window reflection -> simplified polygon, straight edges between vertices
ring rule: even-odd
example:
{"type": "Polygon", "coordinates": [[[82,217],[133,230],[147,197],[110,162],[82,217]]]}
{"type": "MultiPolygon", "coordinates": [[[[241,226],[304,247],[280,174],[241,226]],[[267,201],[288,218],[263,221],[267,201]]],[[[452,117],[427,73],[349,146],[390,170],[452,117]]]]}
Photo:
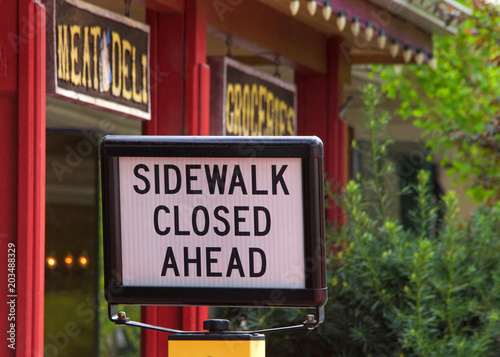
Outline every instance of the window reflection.
{"type": "Polygon", "coordinates": [[[46,246],[45,323],[45,356],[98,356],[98,240],[97,147],[90,144],[84,147],[84,142],[89,143],[83,134],[78,132],[62,130],[52,131],[48,130],[47,134],[46,221],[46,246]]]}

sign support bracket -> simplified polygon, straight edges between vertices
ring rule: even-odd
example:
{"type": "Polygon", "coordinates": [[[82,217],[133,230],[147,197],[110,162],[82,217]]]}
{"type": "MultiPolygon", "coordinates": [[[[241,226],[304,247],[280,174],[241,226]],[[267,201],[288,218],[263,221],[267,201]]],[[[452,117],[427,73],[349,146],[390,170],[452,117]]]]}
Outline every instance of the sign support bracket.
{"type": "MultiPolygon", "coordinates": [[[[125,315],[127,314],[123,311],[118,312],[116,304],[108,304],[108,316],[111,321],[118,325],[126,325],[155,330],[169,333],[182,334],[205,334],[205,331],[186,331],[167,328],[148,324],[130,320],[131,319],[125,315]]],[[[251,331],[225,331],[226,334],[254,334],[272,332],[282,331],[305,328],[311,330],[316,328],[323,322],[325,317],[324,306],[316,306],[316,315],[307,315],[306,319],[302,324],[266,329],[251,331]]]]}

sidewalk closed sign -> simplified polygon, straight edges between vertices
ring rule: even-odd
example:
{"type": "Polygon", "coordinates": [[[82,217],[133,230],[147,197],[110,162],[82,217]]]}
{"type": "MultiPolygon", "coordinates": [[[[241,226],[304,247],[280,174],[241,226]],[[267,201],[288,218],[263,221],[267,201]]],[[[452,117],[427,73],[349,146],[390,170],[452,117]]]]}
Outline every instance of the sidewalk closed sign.
{"type": "Polygon", "coordinates": [[[265,138],[192,137],[137,137],[109,136],[103,139],[101,146],[102,168],[106,299],[111,304],[159,304],[246,306],[288,306],[311,307],[323,305],[326,301],[322,191],[322,143],[317,137],[265,138]]]}

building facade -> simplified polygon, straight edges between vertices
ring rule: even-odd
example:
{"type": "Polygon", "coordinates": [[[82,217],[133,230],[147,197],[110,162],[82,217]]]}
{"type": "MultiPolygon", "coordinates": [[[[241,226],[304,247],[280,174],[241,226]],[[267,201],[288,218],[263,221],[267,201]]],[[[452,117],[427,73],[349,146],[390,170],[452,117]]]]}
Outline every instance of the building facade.
{"type": "MultiPolygon", "coordinates": [[[[0,308],[0,327],[5,333],[0,349],[1,356],[57,356],[98,354],[100,303],[103,298],[99,287],[100,251],[100,203],[98,177],[98,141],[105,134],[158,135],[221,135],[220,128],[238,116],[228,111],[224,121],[210,113],[218,99],[222,104],[226,98],[214,98],[213,84],[217,75],[210,64],[213,57],[227,57],[258,72],[266,73],[293,87],[295,94],[289,135],[318,135],[325,144],[325,172],[335,185],[343,185],[347,179],[349,129],[339,115],[344,99],[343,86],[350,81],[350,66],[354,64],[389,63],[433,64],[432,34],[453,34],[467,10],[451,0],[414,2],[410,1],[346,0],[321,1],[285,0],[107,0],[82,2],[111,11],[119,17],[126,15],[149,30],[149,55],[143,64],[150,92],[140,91],[139,73],[130,68],[120,78],[134,82],[134,90],[126,91],[136,103],[148,104],[149,115],[140,118],[133,109],[111,110],[110,105],[97,106],[76,95],[72,98],[54,94],[51,89],[58,65],[49,61],[47,48],[56,48],[65,37],[51,31],[53,1],[19,0],[4,3],[0,29],[0,104],[1,131],[0,234],[1,259],[0,290],[4,303],[0,308]]],[[[141,309],[142,322],[186,330],[201,330],[208,313],[207,307],[166,307],[148,306],[141,309]]],[[[167,338],[155,331],[142,331],[140,353],[147,357],[165,355],[167,338]]],[[[71,66],[80,62],[74,41],[85,39],[86,31],[84,25],[68,30],[67,64],[71,66]]],[[[81,85],[85,79],[85,58],[69,79],[81,85]]],[[[121,41],[121,53],[138,62],[134,54],[138,46],[121,41]]],[[[329,220],[341,219],[339,209],[333,208],[326,213],[329,220]]],[[[276,111],[266,115],[272,123],[281,123],[276,111]]],[[[91,72],[98,65],[95,60],[86,70],[91,72]]],[[[252,133],[242,126],[239,134],[252,133]]],[[[88,52],[83,41],[82,53],[88,52]]],[[[279,135],[287,130],[277,129],[279,135]]]]}

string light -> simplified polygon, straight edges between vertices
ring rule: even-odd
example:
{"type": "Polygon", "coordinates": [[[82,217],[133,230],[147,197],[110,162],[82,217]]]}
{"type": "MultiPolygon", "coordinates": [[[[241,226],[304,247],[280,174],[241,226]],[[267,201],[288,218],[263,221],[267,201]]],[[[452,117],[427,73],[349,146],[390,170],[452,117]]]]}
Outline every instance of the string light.
{"type": "Polygon", "coordinates": [[[357,37],[360,31],[360,26],[359,17],[357,16],[355,16],[351,25],[351,29],[352,33],[355,37],[357,37]]]}
{"type": "MultiPolygon", "coordinates": [[[[376,41],[378,47],[381,51],[386,48],[388,39],[385,29],[379,29],[376,41]]],[[[345,28],[347,24],[347,17],[345,11],[338,11],[336,21],[336,26],[341,33],[345,28]]],[[[323,0],[322,14],[325,21],[330,21],[333,10],[331,4],[331,0],[323,0]]],[[[375,34],[375,28],[372,21],[367,21],[364,30],[365,39],[369,42],[372,40],[375,34]]],[[[358,16],[352,16],[351,31],[354,37],[358,36],[361,30],[360,19],[358,16]]],[[[397,39],[392,38],[389,48],[389,50],[391,57],[396,58],[400,51],[400,46],[397,39]]],[[[413,55],[412,49],[409,45],[405,45],[402,55],[404,62],[408,64],[411,60],[413,55]]],[[[317,0],[307,0],[307,9],[311,17],[315,15],[317,8],[317,0]]],[[[291,0],[289,5],[291,13],[294,17],[298,13],[300,6],[299,0],[291,0]]],[[[420,65],[424,63],[425,56],[421,49],[417,49],[415,53],[415,64],[420,65]]],[[[437,67],[437,62],[433,55],[429,53],[428,58],[428,64],[434,71],[437,67]]]]}
{"type": "Polygon", "coordinates": [[[64,261],[67,266],[70,267],[73,265],[73,257],[71,253],[68,253],[65,258],[64,261]]]}
{"type": "Polygon", "coordinates": [[[80,256],[78,260],[79,263],[82,268],[86,268],[86,267],[88,263],[87,251],[84,250],[80,256]]]}
{"type": "Polygon", "coordinates": [[[428,55],[428,64],[431,69],[435,71],[436,69],[437,71],[437,60],[432,53],[428,55]]]}
{"type": "Polygon", "coordinates": [[[398,55],[399,51],[399,45],[397,40],[395,39],[394,38],[391,42],[390,48],[389,48],[391,56],[394,58],[398,55]]]}
{"type": "Polygon", "coordinates": [[[377,38],[377,44],[379,48],[380,49],[384,49],[386,45],[387,41],[387,38],[385,30],[381,29],[377,38]]]}
{"type": "Polygon", "coordinates": [[[80,257],[79,260],[80,265],[83,267],[85,267],[86,266],[88,261],[87,262],[87,258],[83,257],[80,257]]]}
{"type": "Polygon", "coordinates": [[[324,8],[323,6],[322,12],[323,16],[326,21],[329,21],[331,17],[332,12],[332,8],[329,0],[326,0],[324,3],[324,8]]]}
{"type": "Polygon", "coordinates": [[[314,16],[315,12],[316,12],[317,6],[316,0],[308,0],[307,7],[308,11],[311,16],[314,16]]]}
{"type": "Polygon", "coordinates": [[[49,256],[48,258],[47,256],[46,262],[49,268],[51,269],[55,268],[56,264],[57,266],[57,262],[56,260],[53,256],[49,256]]]}
{"type": "Polygon", "coordinates": [[[404,48],[403,54],[402,54],[404,62],[407,63],[409,63],[412,57],[412,50],[410,46],[408,45],[407,44],[404,48]]]}
{"type": "Polygon", "coordinates": [[[415,59],[415,63],[420,66],[423,63],[424,59],[424,54],[421,49],[417,49],[416,52],[415,59]]]}
{"type": "Polygon", "coordinates": [[[338,14],[337,21],[336,19],[336,24],[340,32],[341,32],[345,29],[346,25],[346,19],[345,12],[341,11],[338,14]]]}
{"type": "Polygon", "coordinates": [[[373,24],[370,20],[369,22],[367,22],[364,34],[367,41],[371,41],[373,39],[374,33],[374,29],[373,24]]]}
{"type": "Polygon", "coordinates": [[[291,0],[290,5],[290,10],[292,15],[295,16],[298,12],[300,5],[300,4],[299,0],[291,0]]]}

